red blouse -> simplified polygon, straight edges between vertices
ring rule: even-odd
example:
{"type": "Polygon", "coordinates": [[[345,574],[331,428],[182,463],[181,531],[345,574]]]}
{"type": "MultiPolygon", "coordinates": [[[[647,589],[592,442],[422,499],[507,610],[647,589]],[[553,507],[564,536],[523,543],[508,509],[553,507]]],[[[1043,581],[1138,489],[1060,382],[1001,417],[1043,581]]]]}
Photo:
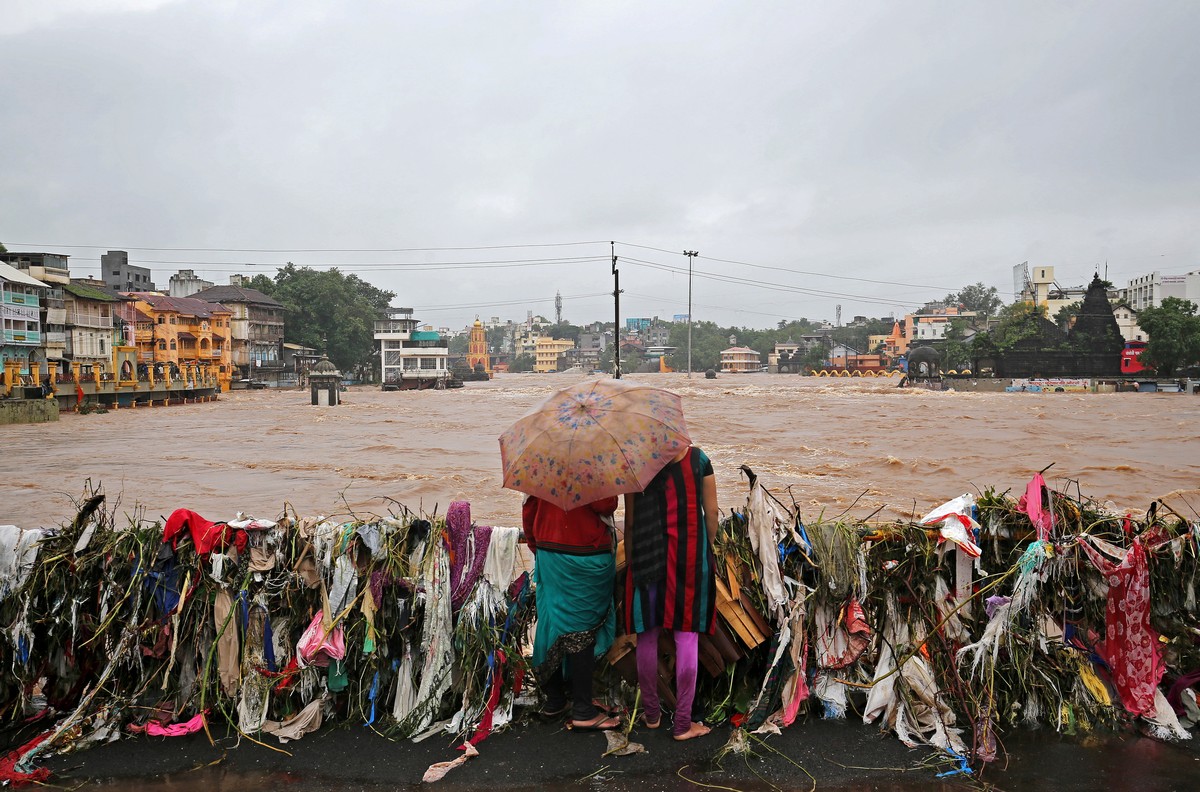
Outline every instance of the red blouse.
{"type": "Polygon", "coordinates": [[[613,533],[609,526],[601,517],[614,514],[619,500],[615,496],[567,511],[555,505],[531,495],[525,501],[522,511],[523,530],[527,543],[531,550],[545,549],[557,552],[579,555],[589,555],[613,551],[613,533]]]}

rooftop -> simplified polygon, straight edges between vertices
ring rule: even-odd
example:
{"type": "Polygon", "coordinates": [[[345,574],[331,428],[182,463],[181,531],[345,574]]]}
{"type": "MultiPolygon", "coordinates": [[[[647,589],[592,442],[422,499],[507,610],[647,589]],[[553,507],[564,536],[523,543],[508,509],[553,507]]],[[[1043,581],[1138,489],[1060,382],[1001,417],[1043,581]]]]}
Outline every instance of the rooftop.
{"type": "Polygon", "coordinates": [[[266,306],[284,308],[283,304],[258,290],[239,286],[227,285],[220,285],[207,288],[193,294],[192,297],[216,303],[247,303],[266,306]]]}
{"type": "Polygon", "coordinates": [[[172,297],[156,292],[130,292],[129,294],[149,304],[156,311],[168,311],[203,318],[211,317],[215,313],[232,313],[229,309],[219,303],[191,297],[172,297]]]}
{"type": "Polygon", "coordinates": [[[73,281],[62,285],[63,290],[70,294],[80,298],[108,302],[117,302],[125,299],[120,295],[97,287],[73,281]]]}

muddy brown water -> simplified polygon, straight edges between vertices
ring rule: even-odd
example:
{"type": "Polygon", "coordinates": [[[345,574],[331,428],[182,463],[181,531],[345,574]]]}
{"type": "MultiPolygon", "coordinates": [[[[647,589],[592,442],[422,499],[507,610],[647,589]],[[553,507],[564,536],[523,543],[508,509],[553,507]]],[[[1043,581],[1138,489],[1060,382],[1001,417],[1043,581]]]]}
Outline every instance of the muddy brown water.
{"type": "MultiPolygon", "coordinates": [[[[367,387],[350,388],[337,408],[312,407],[304,390],[243,391],[225,394],[215,403],[113,411],[103,415],[64,414],[58,423],[2,427],[4,480],[0,482],[0,521],[27,527],[58,524],[69,518],[86,481],[101,484],[120,514],[155,519],[183,506],[214,519],[231,519],[237,511],[270,519],[288,505],[301,515],[383,514],[398,504],[430,512],[461,496],[471,501],[474,519],[483,524],[519,525],[521,495],[502,488],[497,435],[553,390],[586,378],[581,374],[510,374],[452,391],[386,392],[367,387]]],[[[989,486],[1020,493],[1031,474],[1054,462],[1046,477],[1052,486],[1080,492],[1123,511],[1141,511],[1160,496],[1191,517],[1200,505],[1200,398],[1187,394],[1071,394],[935,392],[895,388],[895,380],[833,380],[764,373],[706,379],[701,375],[661,374],[628,376],[681,394],[692,438],[715,462],[722,510],[742,506],[747,486],[738,468],[748,464],[779,495],[796,500],[806,519],[843,513],[888,519],[921,514],[953,496],[989,486]]]]}

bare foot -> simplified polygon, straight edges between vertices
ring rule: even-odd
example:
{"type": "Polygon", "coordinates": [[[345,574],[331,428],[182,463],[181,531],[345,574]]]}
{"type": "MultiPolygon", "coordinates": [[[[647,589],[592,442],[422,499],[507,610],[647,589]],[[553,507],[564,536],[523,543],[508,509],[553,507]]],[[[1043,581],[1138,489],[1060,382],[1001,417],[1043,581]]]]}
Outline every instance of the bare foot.
{"type": "Polygon", "coordinates": [[[588,731],[602,731],[620,728],[620,719],[616,717],[607,715],[600,711],[593,719],[584,721],[572,719],[568,721],[568,728],[573,730],[588,731]]]}
{"type": "Polygon", "coordinates": [[[700,722],[692,722],[689,729],[685,733],[673,735],[673,738],[678,741],[682,741],[704,736],[711,732],[711,728],[700,722]]]}
{"type": "Polygon", "coordinates": [[[658,718],[651,721],[644,712],[639,719],[642,726],[648,729],[658,729],[661,724],[661,716],[658,718]]]}

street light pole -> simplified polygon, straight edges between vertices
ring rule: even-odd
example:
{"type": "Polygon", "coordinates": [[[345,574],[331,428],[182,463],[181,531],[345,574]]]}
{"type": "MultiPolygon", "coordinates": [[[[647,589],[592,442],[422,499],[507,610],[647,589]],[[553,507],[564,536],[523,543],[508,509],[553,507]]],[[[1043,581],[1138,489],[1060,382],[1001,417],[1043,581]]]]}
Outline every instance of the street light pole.
{"type": "Polygon", "coordinates": [[[610,248],[612,264],[612,273],[614,277],[614,299],[615,317],[613,338],[614,342],[614,379],[621,379],[620,360],[620,339],[619,324],[620,320],[619,299],[620,292],[619,283],[619,273],[617,265],[618,259],[615,254],[615,242],[610,240],[610,248]]]}
{"type": "Polygon", "coordinates": [[[688,342],[687,363],[687,377],[690,379],[692,372],[692,273],[694,257],[698,255],[698,251],[690,250],[686,250],[682,253],[689,258],[688,303],[688,311],[687,315],[688,325],[687,344],[688,342]]]}

